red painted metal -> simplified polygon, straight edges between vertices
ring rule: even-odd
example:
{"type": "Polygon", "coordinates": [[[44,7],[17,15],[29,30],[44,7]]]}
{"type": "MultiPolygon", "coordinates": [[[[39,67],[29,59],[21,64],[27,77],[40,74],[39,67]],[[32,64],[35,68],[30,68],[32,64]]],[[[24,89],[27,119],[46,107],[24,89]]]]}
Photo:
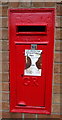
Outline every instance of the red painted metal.
{"type": "Polygon", "coordinates": [[[54,43],[54,9],[52,8],[37,8],[39,9],[33,8],[29,8],[27,9],[9,9],[9,29],[10,53],[10,111],[13,112],[20,112],[27,113],[25,112],[32,113],[49,114],[51,113],[52,95],[52,79],[53,61],[54,43]],[[24,75],[25,59],[25,49],[31,49],[31,44],[37,44],[37,50],[42,50],[42,75],[40,76],[28,76],[24,75]],[[17,26],[46,26],[46,31],[37,32],[33,31],[27,32],[23,32],[17,31],[17,26]]]}

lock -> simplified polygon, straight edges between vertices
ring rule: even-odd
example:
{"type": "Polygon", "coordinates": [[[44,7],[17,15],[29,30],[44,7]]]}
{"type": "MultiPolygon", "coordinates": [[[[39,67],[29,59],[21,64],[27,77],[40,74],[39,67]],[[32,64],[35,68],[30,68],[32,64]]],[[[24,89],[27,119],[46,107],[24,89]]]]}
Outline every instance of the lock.
{"type": "Polygon", "coordinates": [[[31,44],[31,49],[32,49],[36,50],[37,48],[37,44],[31,44]]]}

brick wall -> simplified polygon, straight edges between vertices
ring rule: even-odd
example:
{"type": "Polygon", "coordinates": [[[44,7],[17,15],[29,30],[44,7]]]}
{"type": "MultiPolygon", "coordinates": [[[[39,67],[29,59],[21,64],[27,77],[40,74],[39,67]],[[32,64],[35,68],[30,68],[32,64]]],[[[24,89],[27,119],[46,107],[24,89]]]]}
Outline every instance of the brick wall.
{"type": "Polygon", "coordinates": [[[28,3],[27,0],[26,1],[26,2],[21,2],[21,0],[18,1],[20,2],[8,2],[6,1],[1,3],[0,1],[0,88],[1,88],[1,84],[2,86],[2,90],[0,89],[0,94],[1,92],[2,94],[2,101],[1,99],[1,93],[0,95],[0,105],[1,106],[2,103],[2,108],[0,106],[0,109],[0,116],[2,111],[2,117],[5,118],[59,118],[60,116],[60,112],[62,115],[62,112],[60,108],[60,97],[62,93],[62,90],[61,92],[60,88],[62,85],[62,81],[61,82],[60,78],[62,79],[62,47],[61,49],[62,43],[62,4],[61,2],[55,3],[57,2],[38,2],[31,0],[28,3]],[[52,97],[53,95],[52,102],[52,114],[50,115],[35,114],[21,113],[10,113],[9,104],[10,103],[9,98],[9,48],[8,31],[8,8],[32,8],[32,7],[36,8],[41,7],[52,7],[56,9],[55,24],[55,44],[54,48],[55,46],[54,55],[54,65],[53,82],[53,88],[52,95],[53,93],[52,97]],[[1,70],[1,66],[2,64],[2,68],[1,70]],[[2,82],[1,80],[2,77],[2,82]]]}

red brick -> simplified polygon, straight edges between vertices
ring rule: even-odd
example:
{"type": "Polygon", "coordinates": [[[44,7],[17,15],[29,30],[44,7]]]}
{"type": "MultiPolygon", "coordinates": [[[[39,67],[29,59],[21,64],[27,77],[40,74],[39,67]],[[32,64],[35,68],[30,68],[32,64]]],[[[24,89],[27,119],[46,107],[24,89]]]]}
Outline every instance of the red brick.
{"type": "Polygon", "coordinates": [[[9,49],[9,42],[7,40],[3,40],[2,43],[2,51],[8,51],[9,49]]]}
{"type": "Polygon", "coordinates": [[[0,18],[0,27],[2,27],[2,18],[0,18]]]}
{"type": "Polygon", "coordinates": [[[2,6],[0,6],[0,16],[2,16],[2,6]]]}
{"type": "Polygon", "coordinates": [[[24,116],[24,118],[28,118],[26,119],[31,118],[36,118],[36,114],[31,114],[25,113],[24,116]]]}
{"type": "Polygon", "coordinates": [[[3,29],[5,28],[1,29],[0,27],[0,40],[5,39],[3,40],[8,39],[8,29],[3,29]]]}
{"type": "Polygon", "coordinates": [[[62,62],[62,53],[58,52],[55,52],[54,58],[54,62],[62,62]]]}
{"type": "MultiPolygon", "coordinates": [[[[5,111],[3,112],[2,113],[2,118],[11,118],[11,113],[5,111]]],[[[12,112],[12,114],[13,114],[13,113],[12,112]]]]}
{"type": "Polygon", "coordinates": [[[0,118],[2,118],[2,111],[0,111],[0,118]]]}
{"type": "MultiPolygon", "coordinates": [[[[62,94],[60,94],[60,103],[62,103],[62,94]]],[[[62,112],[62,111],[61,110],[61,112],[62,112]]]]}
{"type": "Polygon", "coordinates": [[[2,5],[2,2],[0,0],[0,5],[2,5]]]}
{"type": "MultiPolygon", "coordinates": [[[[5,72],[7,73],[2,73],[2,82],[9,82],[9,73],[5,72]]],[[[1,72],[0,75],[1,77],[1,72]]]]}
{"type": "Polygon", "coordinates": [[[60,49],[62,52],[62,40],[60,43],[60,49]]]}
{"type": "Polygon", "coordinates": [[[2,102],[0,100],[0,110],[2,110],[2,102]]]}
{"type": "Polygon", "coordinates": [[[22,118],[22,114],[20,113],[14,113],[6,112],[2,112],[2,117],[5,118],[22,118]]]}
{"type": "Polygon", "coordinates": [[[9,101],[9,93],[3,92],[2,93],[2,101],[9,101]]]}
{"type": "Polygon", "coordinates": [[[9,63],[7,62],[3,62],[2,65],[2,72],[9,72],[9,63]]]}
{"type": "Polygon", "coordinates": [[[58,27],[62,27],[62,17],[58,16],[57,15],[56,20],[55,26],[58,27]]]}
{"type": "Polygon", "coordinates": [[[8,16],[8,5],[3,5],[2,8],[2,16],[4,17],[8,16]]]}
{"type": "Polygon", "coordinates": [[[8,39],[8,29],[4,29],[3,27],[2,34],[2,39],[4,39],[4,40],[8,39]]]}
{"type": "Polygon", "coordinates": [[[60,104],[60,94],[53,94],[53,103],[58,104],[60,104]]]}
{"type": "Polygon", "coordinates": [[[3,62],[8,61],[9,61],[9,52],[7,51],[3,51],[2,54],[2,61],[5,61],[3,62]]]}
{"type": "Polygon", "coordinates": [[[2,91],[9,91],[9,83],[7,82],[3,82],[2,85],[2,91]]]}
{"type": "Polygon", "coordinates": [[[56,40],[55,43],[55,50],[57,51],[61,51],[62,49],[62,40],[56,40]]]}
{"type": "Polygon", "coordinates": [[[2,19],[2,27],[4,28],[8,27],[8,19],[9,18],[5,17],[3,18],[2,19]]]}
{"type": "Polygon", "coordinates": [[[20,113],[11,113],[13,114],[10,113],[11,118],[22,118],[22,114],[20,113]]]}
{"type": "Polygon", "coordinates": [[[61,16],[62,14],[62,4],[56,4],[56,15],[61,16]]]}
{"type": "Polygon", "coordinates": [[[60,114],[60,104],[53,104],[52,107],[52,113],[56,113],[60,114]]]}
{"type": "Polygon", "coordinates": [[[32,7],[45,7],[45,2],[39,2],[41,1],[35,2],[33,0],[32,5],[32,7]]]}
{"type": "Polygon", "coordinates": [[[56,84],[60,84],[61,83],[62,85],[62,81],[59,79],[62,79],[62,75],[60,74],[54,74],[54,83],[56,84]]]}
{"type": "Polygon", "coordinates": [[[62,73],[62,64],[57,64],[59,63],[55,64],[54,65],[54,73],[62,73]]]}
{"type": "Polygon", "coordinates": [[[0,92],[0,101],[2,101],[2,92],[0,92]]]}
{"type": "Polygon", "coordinates": [[[58,28],[56,28],[55,36],[56,40],[62,40],[62,29],[58,28]]]}
{"type": "Polygon", "coordinates": [[[49,1],[51,2],[45,2],[45,7],[55,7],[55,4],[57,3],[53,2],[49,1]]]}
{"type": "Polygon", "coordinates": [[[2,41],[0,39],[0,51],[2,51],[2,41]]]}
{"type": "Polygon", "coordinates": [[[6,102],[2,102],[2,109],[5,110],[9,110],[9,102],[5,101],[6,102]]]}
{"type": "Polygon", "coordinates": [[[31,6],[31,3],[29,2],[24,1],[26,2],[20,2],[19,7],[27,7],[27,8],[31,6]]]}
{"type": "Polygon", "coordinates": [[[19,4],[21,3],[14,1],[16,2],[10,2],[8,3],[9,5],[8,4],[9,8],[15,8],[19,7],[19,4]]]}
{"type": "Polygon", "coordinates": [[[2,40],[2,29],[0,27],[0,40],[2,40]]]}
{"type": "Polygon", "coordinates": [[[0,51],[0,62],[2,62],[2,51],[0,51]]]}
{"type": "Polygon", "coordinates": [[[0,82],[2,82],[2,73],[0,73],[0,82]]]}
{"type": "Polygon", "coordinates": [[[38,118],[46,118],[42,120],[45,120],[47,118],[60,118],[60,115],[56,114],[58,115],[53,114],[49,115],[46,115],[38,114],[38,118]]]}
{"type": "Polygon", "coordinates": [[[2,91],[2,82],[0,82],[0,91],[2,91]]]}
{"type": "Polygon", "coordinates": [[[0,62],[0,72],[2,72],[2,62],[0,62]]]}
{"type": "MultiPolygon", "coordinates": [[[[53,88],[53,93],[56,94],[60,94],[60,85],[54,85],[53,88]]],[[[61,92],[62,94],[62,91],[61,92]]]]}

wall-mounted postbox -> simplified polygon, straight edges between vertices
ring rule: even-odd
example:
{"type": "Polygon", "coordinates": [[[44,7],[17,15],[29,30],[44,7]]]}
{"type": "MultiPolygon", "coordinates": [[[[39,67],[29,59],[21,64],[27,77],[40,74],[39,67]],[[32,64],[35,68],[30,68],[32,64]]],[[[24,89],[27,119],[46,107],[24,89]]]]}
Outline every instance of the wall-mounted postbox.
{"type": "Polygon", "coordinates": [[[45,8],[47,9],[41,8],[36,9],[34,8],[28,9],[10,9],[9,12],[9,31],[10,49],[10,111],[13,112],[23,112],[36,113],[49,114],[51,113],[51,109],[52,83],[52,78],[53,60],[53,56],[54,38],[54,9],[52,8],[45,8]]]}

